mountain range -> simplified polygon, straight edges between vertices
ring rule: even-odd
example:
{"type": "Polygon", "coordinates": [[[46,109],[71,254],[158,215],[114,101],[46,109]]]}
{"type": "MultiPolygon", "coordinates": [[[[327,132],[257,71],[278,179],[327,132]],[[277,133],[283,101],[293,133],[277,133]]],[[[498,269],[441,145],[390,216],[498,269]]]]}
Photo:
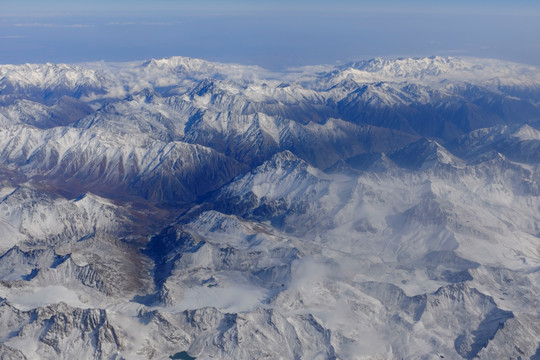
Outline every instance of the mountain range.
{"type": "Polygon", "coordinates": [[[338,66],[322,65],[272,72],[259,67],[217,63],[182,57],[139,62],[111,63],[0,65],[0,359],[475,359],[540,359],[540,68],[490,59],[433,57],[365,60],[338,66]]]}

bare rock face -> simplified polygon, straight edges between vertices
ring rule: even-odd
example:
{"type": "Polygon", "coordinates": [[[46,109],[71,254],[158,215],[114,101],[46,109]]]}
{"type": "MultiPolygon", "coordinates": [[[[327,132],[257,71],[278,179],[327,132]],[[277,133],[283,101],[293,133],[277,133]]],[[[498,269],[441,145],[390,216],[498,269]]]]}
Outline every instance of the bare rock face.
{"type": "Polygon", "coordinates": [[[21,351],[11,348],[1,343],[0,348],[0,359],[5,360],[25,360],[27,359],[21,351]]]}
{"type": "MultiPolygon", "coordinates": [[[[22,312],[6,304],[2,304],[2,322],[6,321],[3,326],[9,326],[14,332],[7,337],[7,343],[13,343],[18,345],[35,343],[35,346],[23,350],[33,358],[37,356],[50,359],[57,358],[67,359],[79,356],[92,359],[120,359],[119,352],[123,346],[115,328],[111,325],[106,311],[98,309],[80,309],[71,307],[63,303],[22,312]]],[[[21,354],[21,358],[25,358],[20,351],[11,350],[12,357],[21,354]]]]}
{"type": "Polygon", "coordinates": [[[162,335],[178,349],[186,349],[187,353],[196,357],[200,355],[204,357],[217,357],[227,359],[256,357],[265,358],[292,358],[300,356],[312,356],[324,358],[335,358],[334,351],[330,343],[330,331],[324,328],[311,316],[303,315],[288,319],[273,311],[260,309],[250,314],[226,314],[212,308],[206,308],[173,315],[154,311],[140,313],[139,317],[152,328],[164,330],[162,335]]]}
{"type": "Polygon", "coordinates": [[[538,358],[540,354],[540,277],[540,70],[535,67],[493,60],[444,58],[368,60],[335,67],[307,68],[285,73],[272,73],[260,68],[177,57],[121,64],[0,66],[0,359],[453,359],[538,358]]]}

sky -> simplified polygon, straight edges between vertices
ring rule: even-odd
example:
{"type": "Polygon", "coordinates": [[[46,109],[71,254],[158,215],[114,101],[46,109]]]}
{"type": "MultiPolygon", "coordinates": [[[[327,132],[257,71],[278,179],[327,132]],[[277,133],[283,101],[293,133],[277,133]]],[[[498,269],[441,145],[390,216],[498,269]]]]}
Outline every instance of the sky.
{"type": "Polygon", "coordinates": [[[540,65],[540,0],[524,0],[505,1],[495,0],[407,0],[336,0],[332,1],[312,0],[236,0],[232,1],[188,0],[95,0],[91,1],[69,0],[0,0],[0,63],[33,63],[56,62],[74,63],[92,61],[131,61],[180,55],[216,61],[258,65],[274,70],[298,66],[320,64],[333,64],[376,57],[467,56],[496,58],[536,65],[540,65]]]}

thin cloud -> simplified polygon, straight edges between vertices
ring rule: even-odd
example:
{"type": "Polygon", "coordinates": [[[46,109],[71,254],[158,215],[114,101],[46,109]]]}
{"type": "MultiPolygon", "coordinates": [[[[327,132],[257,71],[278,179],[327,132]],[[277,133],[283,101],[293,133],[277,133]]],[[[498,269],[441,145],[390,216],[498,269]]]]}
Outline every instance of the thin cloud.
{"type": "Polygon", "coordinates": [[[135,25],[138,23],[134,22],[110,22],[106,24],[112,26],[122,26],[135,25]]]}
{"type": "Polygon", "coordinates": [[[154,26],[173,26],[181,23],[179,22],[141,22],[141,25],[154,26]]]}
{"type": "Polygon", "coordinates": [[[446,50],[441,50],[437,52],[443,54],[463,54],[469,52],[468,50],[464,49],[448,49],[446,50]]]}
{"type": "Polygon", "coordinates": [[[23,38],[26,36],[18,35],[3,35],[5,36],[0,36],[0,39],[18,39],[23,38]]]}
{"type": "Polygon", "coordinates": [[[114,26],[131,26],[135,25],[152,26],[172,26],[180,24],[180,22],[152,22],[148,21],[138,22],[126,21],[128,22],[111,22],[107,23],[107,25],[114,26]]]}
{"type": "Polygon", "coordinates": [[[17,27],[33,27],[54,28],[87,28],[91,26],[87,24],[66,24],[44,23],[17,23],[12,25],[12,26],[17,27]]]}

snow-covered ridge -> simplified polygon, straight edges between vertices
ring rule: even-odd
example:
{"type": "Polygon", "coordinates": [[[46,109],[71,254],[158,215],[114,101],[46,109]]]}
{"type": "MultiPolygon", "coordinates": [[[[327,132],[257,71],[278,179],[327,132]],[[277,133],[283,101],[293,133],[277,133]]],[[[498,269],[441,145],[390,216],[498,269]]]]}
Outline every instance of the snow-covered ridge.
{"type": "Polygon", "coordinates": [[[19,87],[31,86],[43,88],[53,88],[63,86],[70,88],[75,88],[79,86],[88,86],[97,87],[101,85],[103,80],[102,75],[95,70],[86,67],[74,65],[45,63],[47,64],[2,65],[0,65],[0,90],[5,90],[6,82],[19,87]]]}
{"type": "Polygon", "coordinates": [[[58,64],[49,64],[0,65],[0,91],[9,91],[9,85],[17,88],[32,87],[44,89],[62,86],[74,90],[85,87],[95,90],[83,96],[88,100],[106,97],[121,97],[141,90],[145,88],[177,86],[206,78],[223,78],[243,85],[250,84],[272,83],[284,78],[291,82],[298,81],[310,87],[319,87],[323,84],[335,85],[346,80],[352,80],[359,83],[394,82],[408,81],[425,84],[449,86],[453,84],[465,83],[479,85],[502,86],[535,87],[540,86],[540,72],[538,67],[490,59],[439,57],[392,59],[378,58],[356,62],[341,66],[309,67],[292,69],[283,73],[271,72],[256,66],[218,63],[184,57],[171,57],[163,59],[154,59],[142,62],[109,63],[105,62],[85,63],[76,65],[58,64]],[[105,93],[97,93],[95,89],[103,89],[105,93]]]}
{"type": "Polygon", "coordinates": [[[540,130],[535,129],[528,125],[525,125],[519,129],[519,130],[510,136],[517,138],[522,141],[534,141],[532,140],[540,141],[540,130]]]}
{"type": "Polygon", "coordinates": [[[348,79],[358,82],[400,82],[409,81],[422,84],[433,85],[443,85],[447,87],[451,84],[467,83],[477,85],[504,86],[518,86],[523,87],[536,86],[540,85],[540,71],[539,67],[491,59],[443,57],[434,56],[423,58],[402,58],[393,60],[380,58],[351,63],[340,67],[333,72],[335,81],[341,81],[348,79]]]}
{"type": "Polygon", "coordinates": [[[538,68],[494,60],[461,58],[373,59],[341,66],[308,67],[276,73],[255,67],[177,57],[141,62],[0,66],[0,356],[18,359],[160,359],[193,357],[199,359],[307,358],[320,359],[451,359],[536,358],[540,341],[540,251],[540,85],[538,68]]]}

